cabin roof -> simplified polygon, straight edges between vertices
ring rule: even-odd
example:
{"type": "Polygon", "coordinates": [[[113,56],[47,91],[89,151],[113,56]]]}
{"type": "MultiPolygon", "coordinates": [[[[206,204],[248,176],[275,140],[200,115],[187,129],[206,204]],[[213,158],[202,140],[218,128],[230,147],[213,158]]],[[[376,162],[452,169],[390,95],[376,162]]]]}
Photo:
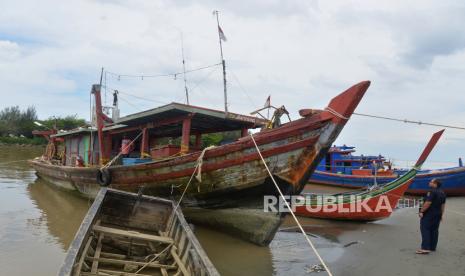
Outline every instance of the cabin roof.
{"type": "Polygon", "coordinates": [[[65,131],[61,131],[56,134],[50,136],[53,137],[57,137],[68,136],[72,135],[83,134],[92,132],[96,132],[98,130],[95,128],[76,128],[76,129],[65,131]]]}
{"type": "MultiPolygon", "coordinates": [[[[172,103],[122,117],[112,124],[106,126],[103,130],[122,133],[137,130],[152,123],[152,129],[155,129],[158,136],[180,135],[182,131],[182,119],[191,116],[191,133],[200,133],[219,132],[237,130],[245,128],[255,128],[264,126],[268,121],[251,116],[217,110],[178,103],[172,103]]],[[[52,135],[52,137],[56,137],[81,134],[86,134],[97,129],[80,128],[52,135]]]]}
{"type": "Polygon", "coordinates": [[[169,104],[148,110],[132,114],[122,117],[112,124],[104,128],[104,131],[129,129],[131,127],[141,126],[153,123],[156,129],[158,134],[163,135],[175,134],[179,132],[182,125],[182,120],[175,120],[192,115],[191,128],[191,132],[216,132],[238,130],[245,128],[257,128],[265,125],[267,121],[256,117],[229,112],[227,112],[212,109],[173,102],[169,104]]]}

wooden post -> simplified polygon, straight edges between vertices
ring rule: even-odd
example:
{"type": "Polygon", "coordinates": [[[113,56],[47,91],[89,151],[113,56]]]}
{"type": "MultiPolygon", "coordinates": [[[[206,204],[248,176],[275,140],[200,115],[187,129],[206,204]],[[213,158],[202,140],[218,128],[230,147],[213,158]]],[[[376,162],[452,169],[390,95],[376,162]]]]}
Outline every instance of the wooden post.
{"type": "Polygon", "coordinates": [[[241,137],[245,137],[248,136],[248,128],[243,128],[241,131],[241,137]]]}
{"type": "Polygon", "coordinates": [[[196,150],[199,150],[201,147],[202,139],[201,141],[202,135],[201,133],[196,133],[195,138],[195,144],[196,150]]]}
{"type": "Polygon", "coordinates": [[[101,159],[104,164],[108,162],[110,158],[112,149],[112,138],[110,134],[105,134],[104,137],[104,148],[103,155],[101,159]]]}
{"type": "Polygon", "coordinates": [[[104,123],[102,113],[103,115],[101,99],[101,95],[100,91],[101,87],[100,85],[93,85],[92,88],[92,92],[94,95],[95,99],[96,117],[98,134],[99,152],[99,157],[100,165],[103,165],[105,161],[104,155],[105,149],[105,147],[103,139],[103,131],[104,123]]]}
{"type": "Polygon", "coordinates": [[[183,120],[182,130],[181,149],[181,153],[187,153],[189,150],[190,133],[191,127],[191,119],[193,118],[187,118],[183,120]]]}
{"type": "Polygon", "coordinates": [[[148,128],[143,128],[142,133],[142,138],[140,150],[140,157],[143,158],[149,155],[149,137],[148,128]]]}

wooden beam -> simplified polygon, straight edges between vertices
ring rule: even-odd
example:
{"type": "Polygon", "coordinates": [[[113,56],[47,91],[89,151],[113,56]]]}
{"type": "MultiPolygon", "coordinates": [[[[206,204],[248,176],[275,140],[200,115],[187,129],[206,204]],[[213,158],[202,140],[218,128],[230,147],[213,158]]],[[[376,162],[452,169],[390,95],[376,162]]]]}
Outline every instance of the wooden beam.
{"type": "Polygon", "coordinates": [[[141,130],[145,128],[146,128],[150,129],[159,127],[172,124],[184,122],[183,121],[188,118],[193,118],[191,117],[195,114],[190,114],[176,117],[157,121],[130,127],[126,127],[124,128],[111,130],[109,131],[111,134],[115,134],[133,131],[136,130],[141,130]]]}
{"type": "Polygon", "coordinates": [[[195,144],[196,150],[199,150],[201,148],[202,140],[202,134],[200,133],[196,133],[195,136],[195,144]]]}
{"type": "Polygon", "coordinates": [[[96,273],[83,272],[79,275],[84,276],[100,276],[105,275],[130,276],[152,276],[149,274],[140,274],[138,273],[136,274],[128,272],[113,270],[105,269],[101,269],[96,273]]]}
{"type": "Polygon", "coordinates": [[[190,133],[191,129],[191,125],[192,119],[191,118],[187,118],[183,120],[182,130],[181,147],[181,153],[186,153],[189,151],[190,133]]]}
{"type": "Polygon", "coordinates": [[[176,263],[181,271],[182,271],[183,275],[188,276],[188,275],[190,276],[190,273],[189,273],[184,265],[181,260],[176,251],[175,247],[172,247],[171,250],[171,254],[176,263]]]}
{"type": "Polygon", "coordinates": [[[142,266],[146,265],[147,267],[156,268],[164,268],[168,270],[172,270],[177,269],[177,266],[173,265],[169,265],[154,263],[150,263],[134,261],[126,260],[115,259],[105,258],[99,257],[101,258],[89,257],[84,258],[89,261],[92,261],[97,260],[98,262],[111,264],[124,265],[128,264],[131,265],[138,266],[142,266]]]}
{"type": "Polygon", "coordinates": [[[142,132],[142,136],[140,150],[140,157],[143,158],[150,155],[149,150],[149,137],[148,128],[143,128],[142,132]]]}
{"type": "MultiPolygon", "coordinates": [[[[104,236],[104,235],[102,232],[99,236],[95,252],[94,257],[98,259],[100,256],[101,251],[102,247],[102,240],[104,236]]],[[[91,273],[96,273],[98,268],[98,262],[96,259],[92,264],[91,273]]]]}
{"type": "Polygon", "coordinates": [[[85,259],[87,253],[91,245],[93,238],[91,235],[88,239],[86,244],[82,252],[76,269],[77,275],[79,275],[79,273],[82,269],[82,266],[85,259]]]}
{"type": "Polygon", "coordinates": [[[140,233],[135,231],[129,231],[118,229],[107,227],[95,225],[94,227],[93,225],[93,230],[97,232],[101,232],[110,235],[120,236],[137,239],[145,240],[164,243],[171,244],[173,243],[173,239],[172,239],[168,237],[164,237],[153,235],[140,233]]]}

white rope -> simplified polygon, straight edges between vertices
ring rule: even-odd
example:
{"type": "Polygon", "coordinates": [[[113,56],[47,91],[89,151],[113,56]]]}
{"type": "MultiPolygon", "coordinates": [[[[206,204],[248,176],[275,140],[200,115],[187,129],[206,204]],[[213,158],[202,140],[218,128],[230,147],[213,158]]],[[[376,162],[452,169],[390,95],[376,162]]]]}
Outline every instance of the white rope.
{"type": "Polygon", "coordinates": [[[351,118],[347,117],[346,117],[341,114],[333,109],[329,107],[326,107],[325,110],[338,117],[345,120],[349,120],[351,118]]]}
{"type": "Polygon", "coordinates": [[[252,134],[250,134],[250,136],[264,165],[273,182],[281,197],[290,212],[296,223],[300,229],[300,230],[306,239],[308,243],[313,250],[315,254],[318,258],[321,264],[322,264],[326,271],[329,276],[332,276],[332,274],[329,269],[329,268],[324,261],[311,241],[298,220],[295,215],[288,203],[279,187],[274,178],[268,167],[254,138],[252,134]]]}
{"type": "MultiPolygon", "coordinates": [[[[99,169],[102,170],[111,166],[113,162],[117,159],[122,155],[122,151],[120,151],[115,157],[106,164],[99,169]]],[[[143,133],[143,131],[141,131],[126,147],[125,145],[125,149],[130,147],[143,133]]]]}
{"type": "Polygon", "coordinates": [[[200,183],[201,181],[201,177],[199,176],[201,173],[201,167],[203,163],[203,158],[206,151],[211,149],[215,147],[216,146],[210,146],[208,147],[203,149],[200,155],[197,160],[196,165],[192,174],[182,194],[175,207],[174,211],[176,211],[180,205],[181,202],[186,192],[196,173],[198,171],[196,178],[200,183]]]}
{"type": "Polygon", "coordinates": [[[151,264],[160,256],[169,249],[171,248],[172,244],[169,244],[167,247],[158,254],[155,255],[150,261],[143,265],[140,269],[133,273],[130,274],[136,275],[141,271],[146,268],[149,264],[151,264]]]}

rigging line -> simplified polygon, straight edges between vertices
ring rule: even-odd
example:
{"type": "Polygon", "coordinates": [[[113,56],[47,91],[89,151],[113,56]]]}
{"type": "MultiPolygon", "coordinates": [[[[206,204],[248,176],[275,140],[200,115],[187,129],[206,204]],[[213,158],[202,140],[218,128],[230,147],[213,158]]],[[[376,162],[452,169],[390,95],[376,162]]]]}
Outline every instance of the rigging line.
{"type": "Polygon", "coordinates": [[[192,92],[194,90],[202,83],[214,72],[217,70],[218,70],[219,67],[217,67],[215,68],[208,73],[204,78],[197,82],[195,86],[191,89],[190,88],[190,92],[192,92]]]}
{"type": "Polygon", "coordinates": [[[235,74],[230,68],[229,70],[236,81],[239,87],[249,100],[256,110],[257,108],[258,110],[258,107],[254,101],[252,99],[244,88],[239,80],[235,74]]]}
{"type": "Polygon", "coordinates": [[[159,101],[160,100],[151,99],[139,96],[123,91],[121,91],[121,90],[110,87],[107,87],[111,90],[116,90],[120,93],[136,98],[143,100],[154,102],[165,104],[169,104],[167,102],[159,101]]]}
{"type": "Polygon", "coordinates": [[[132,78],[142,78],[140,79],[147,78],[166,77],[172,76],[177,77],[175,76],[194,72],[206,69],[217,66],[222,65],[222,63],[218,63],[210,65],[196,68],[189,70],[188,70],[181,72],[170,73],[162,74],[145,75],[145,74],[138,75],[122,74],[114,73],[116,72],[107,71],[105,72],[111,75],[115,76],[119,78],[123,77],[132,78]]]}
{"type": "Polygon", "coordinates": [[[142,111],[142,109],[141,109],[135,105],[131,103],[127,100],[122,97],[121,96],[120,94],[119,97],[120,98],[125,102],[134,108],[139,111],[142,111]]]}
{"type": "Polygon", "coordinates": [[[432,123],[425,122],[419,121],[414,121],[405,119],[401,119],[389,117],[374,115],[358,113],[352,113],[355,115],[366,117],[395,121],[407,123],[422,125],[434,126],[438,127],[442,127],[446,128],[455,129],[465,130],[465,127],[463,127],[447,125],[432,123]]]}

